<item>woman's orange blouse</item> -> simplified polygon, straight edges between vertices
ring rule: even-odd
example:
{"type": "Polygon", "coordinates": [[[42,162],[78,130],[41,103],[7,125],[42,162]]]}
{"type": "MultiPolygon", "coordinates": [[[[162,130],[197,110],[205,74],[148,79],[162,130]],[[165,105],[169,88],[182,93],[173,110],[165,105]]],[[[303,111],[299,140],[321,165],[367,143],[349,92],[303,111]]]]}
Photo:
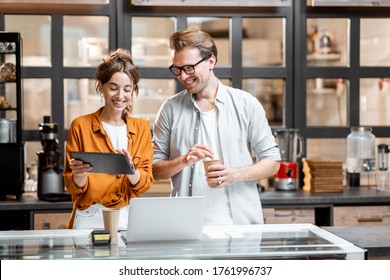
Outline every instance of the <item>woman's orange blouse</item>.
{"type": "Polygon", "coordinates": [[[148,122],[142,119],[130,117],[126,119],[128,135],[128,150],[132,156],[135,165],[141,175],[138,183],[134,185],[131,184],[127,176],[122,174],[111,174],[89,173],[86,185],[80,188],[74,183],[72,171],[69,167],[71,156],[70,152],[74,151],[116,153],[108,135],[104,129],[100,117],[103,107],[94,113],[82,116],[77,118],[73,121],[69,130],[66,146],[66,162],[64,170],[64,176],[66,189],[72,195],[73,205],[72,215],[67,227],[72,229],[76,208],[82,210],[86,209],[93,204],[98,203],[106,207],[118,208],[128,205],[131,198],[136,197],[150,189],[154,181],[152,171],[153,148],[151,140],[152,136],[148,122]]]}

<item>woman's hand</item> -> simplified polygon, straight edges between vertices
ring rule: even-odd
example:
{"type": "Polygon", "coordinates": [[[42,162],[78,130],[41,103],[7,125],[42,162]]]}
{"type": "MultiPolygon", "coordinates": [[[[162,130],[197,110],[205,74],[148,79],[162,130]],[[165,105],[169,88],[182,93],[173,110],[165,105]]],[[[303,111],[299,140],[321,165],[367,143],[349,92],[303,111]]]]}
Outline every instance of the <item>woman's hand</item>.
{"type": "Polygon", "coordinates": [[[76,185],[81,188],[86,184],[88,176],[88,172],[94,168],[89,164],[79,160],[73,159],[71,159],[70,162],[69,166],[73,173],[73,180],[76,185]]]}
{"type": "Polygon", "coordinates": [[[126,155],[128,161],[130,165],[134,166],[135,172],[134,174],[129,174],[127,175],[131,184],[134,185],[138,183],[140,179],[141,174],[140,173],[138,169],[135,169],[135,167],[132,156],[131,155],[126,149],[116,149],[117,153],[126,155]]]}
{"type": "Polygon", "coordinates": [[[133,158],[132,157],[130,153],[125,149],[118,149],[115,151],[119,154],[123,154],[126,155],[127,159],[129,163],[129,164],[134,166],[133,158]]]}

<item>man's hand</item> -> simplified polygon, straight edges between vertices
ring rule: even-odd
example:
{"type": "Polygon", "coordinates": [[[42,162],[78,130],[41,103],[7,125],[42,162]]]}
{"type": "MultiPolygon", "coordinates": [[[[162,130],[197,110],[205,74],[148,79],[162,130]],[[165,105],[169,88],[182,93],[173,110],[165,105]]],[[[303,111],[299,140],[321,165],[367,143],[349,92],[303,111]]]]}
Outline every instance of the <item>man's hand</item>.
{"type": "Polygon", "coordinates": [[[187,164],[187,165],[191,165],[197,162],[206,158],[210,158],[213,159],[214,154],[212,150],[207,147],[208,146],[196,144],[190,149],[186,156],[187,164]]]}
{"type": "Polygon", "coordinates": [[[208,167],[208,171],[206,174],[206,179],[208,183],[215,183],[215,186],[212,186],[212,188],[217,188],[232,184],[236,182],[239,170],[240,169],[233,169],[226,166],[222,164],[215,164],[217,165],[212,165],[208,167]]]}

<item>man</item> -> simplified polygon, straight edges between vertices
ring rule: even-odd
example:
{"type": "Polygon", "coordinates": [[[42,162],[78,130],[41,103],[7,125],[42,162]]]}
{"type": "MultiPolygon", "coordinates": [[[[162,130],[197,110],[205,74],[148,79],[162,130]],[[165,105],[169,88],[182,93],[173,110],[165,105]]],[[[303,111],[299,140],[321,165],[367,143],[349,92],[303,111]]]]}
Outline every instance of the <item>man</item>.
{"type": "Polygon", "coordinates": [[[205,221],[205,225],[253,224],[263,223],[263,216],[256,181],[274,175],[279,168],[280,153],[267,121],[263,107],[255,97],[246,92],[223,85],[214,74],[213,70],[217,62],[217,48],[210,35],[199,30],[190,29],[176,32],[170,38],[170,46],[173,51],[173,63],[169,69],[187,89],[165,101],[158,114],[153,127],[154,133],[154,146],[153,175],[156,180],[172,178],[172,196],[206,196],[208,200],[205,221]],[[222,164],[209,167],[206,179],[202,161],[207,158],[221,159],[222,164]],[[260,160],[253,164],[252,149],[260,160]],[[212,183],[218,183],[217,187],[208,187],[212,183]]]}

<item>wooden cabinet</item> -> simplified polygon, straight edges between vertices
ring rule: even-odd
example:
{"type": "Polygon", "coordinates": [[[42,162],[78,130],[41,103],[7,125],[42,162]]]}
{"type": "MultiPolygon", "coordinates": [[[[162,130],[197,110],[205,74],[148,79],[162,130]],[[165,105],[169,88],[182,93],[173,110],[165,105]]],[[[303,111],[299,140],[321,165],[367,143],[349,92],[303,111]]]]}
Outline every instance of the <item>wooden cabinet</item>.
{"type": "Polygon", "coordinates": [[[4,211],[0,211],[0,230],[24,230],[29,229],[29,211],[22,211],[6,210],[4,211]]]}
{"type": "Polygon", "coordinates": [[[384,225],[390,225],[390,206],[358,206],[360,207],[352,206],[346,207],[334,207],[333,211],[334,215],[334,226],[358,226],[365,225],[369,226],[384,225]]]}
{"type": "Polygon", "coordinates": [[[65,229],[70,217],[71,213],[70,211],[62,211],[58,212],[48,211],[36,211],[38,212],[33,212],[31,213],[32,217],[31,221],[32,225],[30,226],[32,230],[53,229],[65,229]]]}
{"type": "MultiPolygon", "coordinates": [[[[341,207],[333,207],[333,226],[369,226],[390,225],[390,206],[345,206],[341,207]]],[[[315,223],[315,216],[314,209],[310,208],[263,208],[264,222],[267,224],[279,224],[302,223],[315,223]]]]}
{"type": "Polygon", "coordinates": [[[315,223],[314,216],[314,209],[310,208],[263,208],[264,222],[266,224],[280,224],[301,223],[315,223]]]}

